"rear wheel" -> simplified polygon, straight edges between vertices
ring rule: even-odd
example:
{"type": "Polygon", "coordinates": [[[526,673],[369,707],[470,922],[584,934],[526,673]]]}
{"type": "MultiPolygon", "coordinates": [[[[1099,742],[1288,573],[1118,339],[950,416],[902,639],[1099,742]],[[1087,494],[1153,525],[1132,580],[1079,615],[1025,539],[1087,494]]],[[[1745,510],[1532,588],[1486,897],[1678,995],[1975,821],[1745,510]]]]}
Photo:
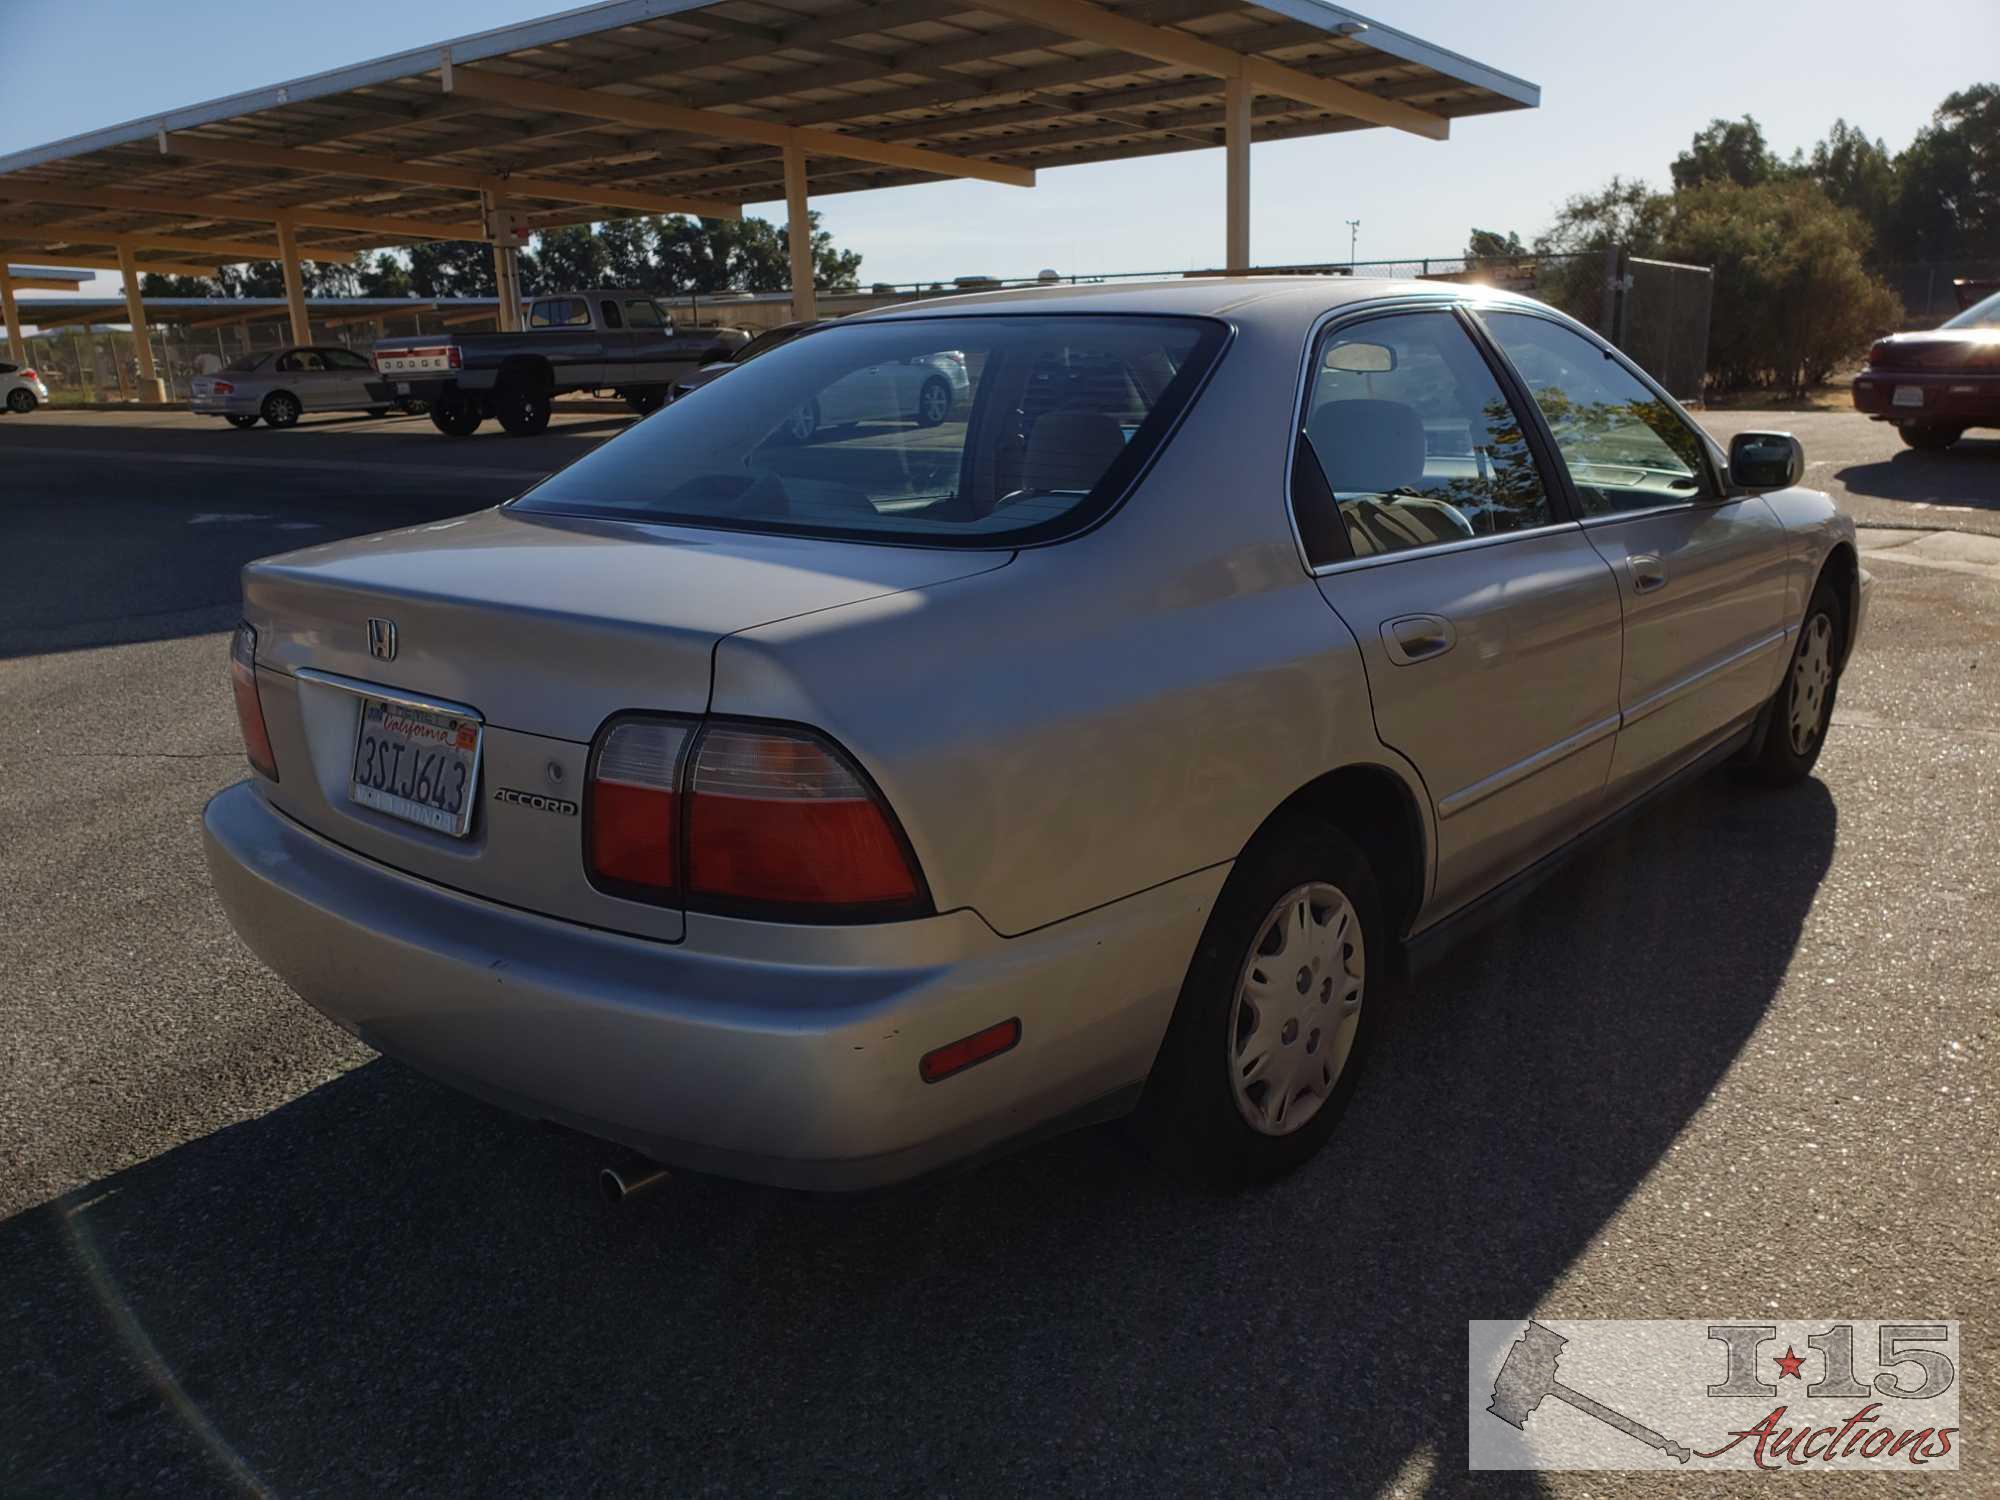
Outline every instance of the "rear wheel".
{"type": "Polygon", "coordinates": [[[1823,577],[1812,595],[1786,675],[1766,711],[1767,722],[1761,747],[1744,768],[1752,780],[1774,786],[1790,785],[1807,778],[1818,759],[1835,704],[1846,629],[1845,611],[1835,586],[1823,577]]]}
{"type": "Polygon", "coordinates": [[[1953,425],[1926,423],[1906,423],[1899,426],[1899,435],[1907,447],[1922,451],[1938,451],[1948,448],[1962,437],[1965,428],[1953,425]]]}
{"type": "Polygon", "coordinates": [[[792,442],[803,444],[811,439],[818,429],[821,418],[820,408],[816,399],[805,402],[794,408],[785,423],[785,433],[792,442]]]}
{"type": "Polygon", "coordinates": [[[261,415],[266,424],[273,428],[287,428],[295,424],[299,419],[302,409],[299,399],[290,392],[276,391],[268,395],[262,404],[261,415]]]}
{"type": "Polygon", "coordinates": [[[442,433],[455,437],[470,437],[483,422],[483,413],[476,401],[459,396],[440,400],[432,405],[429,413],[434,426],[442,433]]]}
{"type": "Polygon", "coordinates": [[[494,413],[504,430],[512,436],[533,436],[547,430],[552,414],[552,405],[549,393],[522,383],[502,387],[494,399],[494,413]]]}
{"type": "Polygon", "coordinates": [[[1364,856],[1339,830],[1302,816],[1259,837],[1237,862],[1203,934],[1142,1104],[1142,1121],[1171,1157],[1217,1186],[1238,1187],[1291,1171],[1318,1151],[1351,1099],[1369,1037],[1369,1000],[1379,1012],[1388,947],[1378,886],[1364,856]]]}
{"type": "Polygon", "coordinates": [[[920,427],[931,428],[942,424],[950,414],[953,398],[950,383],[941,376],[931,376],[924,381],[919,394],[916,419],[920,427]]]}
{"type": "Polygon", "coordinates": [[[255,426],[260,419],[256,414],[226,414],[225,419],[229,424],[241,430],[246,430],[255,426]]]}

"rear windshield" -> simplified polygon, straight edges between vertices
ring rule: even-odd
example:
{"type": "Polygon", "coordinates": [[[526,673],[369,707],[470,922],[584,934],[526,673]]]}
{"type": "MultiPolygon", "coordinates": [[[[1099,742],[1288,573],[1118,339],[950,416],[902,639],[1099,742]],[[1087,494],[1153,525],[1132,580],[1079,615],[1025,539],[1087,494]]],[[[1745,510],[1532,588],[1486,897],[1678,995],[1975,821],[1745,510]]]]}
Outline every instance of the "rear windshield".
{"type": "Polygon", "coordinates": [[[2000,293],[1996,293],[1946,321],[1941,327],[1957,329],[2000,329],[2000,293]]]}
{"type": "Polygon", "coordinates": [[[225,367],[229,372],[246,373],[257,369],[270,359],[270,351],[262,353],[247,354],[233,361],[225,367]]]}
{"type": "Polygon", "coordinates": [[[1174,426],[1226,340],[1225,326],[1207,319],[1054,314],[937,317],[844,323],[786,343],[631,428],[513,502],[518,509],[784,533],[983,547],[1046,539],[1082,528],[1116,503],[1174,426]]]}

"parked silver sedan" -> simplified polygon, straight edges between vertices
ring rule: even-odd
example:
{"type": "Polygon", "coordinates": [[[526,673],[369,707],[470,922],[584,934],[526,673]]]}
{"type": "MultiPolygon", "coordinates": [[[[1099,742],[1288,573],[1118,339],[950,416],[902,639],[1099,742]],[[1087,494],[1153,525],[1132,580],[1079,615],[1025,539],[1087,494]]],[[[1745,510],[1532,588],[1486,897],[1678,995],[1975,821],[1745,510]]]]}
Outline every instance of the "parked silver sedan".
{"type": "Polygon", "coordinates": [[[409,407],[377,373],[367,357],[339,346],[299,346],[245,355],[215,374],[193,377],[190,408],[195,414],[223,416],[232,426],[248,429],[261,420],[275,429],[293,426],[303,413],[325,411],[366,411],[378,415],[409,407]]]}
{"type": "Polygon", "coordinates": [[[1335,1128],[1397,975],[1652,791],[1724,761],[1770,785],[1812,769],[1869,599],[1850,521],[1800,482],[1803,456],[1787,434],[1741,434],[1725,456],[1660,388],[1586,329],[1526,299],[1434,283],[1252,279],[1004,293],[845,320],[751,360],[496,510],[252,564],[231,669],[254,777],[216,797],[204,816],[212,877],[237,931],[309,1002],[372,1046],[482,1096],[693,1168],[775,1183],[842,1189],[899,1180],[1065,1126],[1134,1110],[1164,1151],[1224,1184],[1268,1177],[1305,1160],[1335,1128]],[[950,421],[794,432],[791,414],[859,371],[940,357],[962,358],[969,396],[950,421]]]}

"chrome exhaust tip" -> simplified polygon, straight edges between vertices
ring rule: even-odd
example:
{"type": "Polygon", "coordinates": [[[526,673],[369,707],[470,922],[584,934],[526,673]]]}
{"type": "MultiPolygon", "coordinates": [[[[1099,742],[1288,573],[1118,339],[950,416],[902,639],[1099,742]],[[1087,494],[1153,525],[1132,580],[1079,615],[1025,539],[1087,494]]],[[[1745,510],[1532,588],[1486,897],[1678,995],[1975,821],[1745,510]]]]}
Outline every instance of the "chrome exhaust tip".
{"type": "Polygon", "coordinates": [[[667,1181],[672,1175],[670,1169],[652,1161],[642,1161],[626,1166],[608,1166],[601,1169],[598,1176],[600,1190],[607,1204],[617,1205],[629,1198],[667,1181]]]}

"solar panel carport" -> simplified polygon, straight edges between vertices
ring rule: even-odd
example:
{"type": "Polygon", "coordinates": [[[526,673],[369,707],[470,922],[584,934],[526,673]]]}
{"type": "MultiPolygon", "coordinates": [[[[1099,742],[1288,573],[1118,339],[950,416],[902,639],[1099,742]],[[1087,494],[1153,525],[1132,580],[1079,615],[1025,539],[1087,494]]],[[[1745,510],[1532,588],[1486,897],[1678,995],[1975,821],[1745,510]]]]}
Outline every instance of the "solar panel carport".
{"type": "Polygon", "coordinates": [[[215,265],[256,258],[283,262],[295,337],[310,338],[299,262],[438,238],[492,242],[506,322],[519,318],[514,249],[534,230],[633,214],[682,213],[737,219],[744,203],[786,200],[796,315],[813,316],[807,198],[961,176],[1028,190],[1042,168],[1225,146],[1224,267],[1249,269],[1249,143],[1384,126],[1443,141],[1454,118],[1537,106],[1538,87],[1320,0],[1127,0],[1114,6],[1082,0],[711,0],[614,0],[147,118],[0,158],[0,257],[48,256],[125,276],[145,383],[157,390],[136,284],[144,270],[210,274],[215,265]]]}

